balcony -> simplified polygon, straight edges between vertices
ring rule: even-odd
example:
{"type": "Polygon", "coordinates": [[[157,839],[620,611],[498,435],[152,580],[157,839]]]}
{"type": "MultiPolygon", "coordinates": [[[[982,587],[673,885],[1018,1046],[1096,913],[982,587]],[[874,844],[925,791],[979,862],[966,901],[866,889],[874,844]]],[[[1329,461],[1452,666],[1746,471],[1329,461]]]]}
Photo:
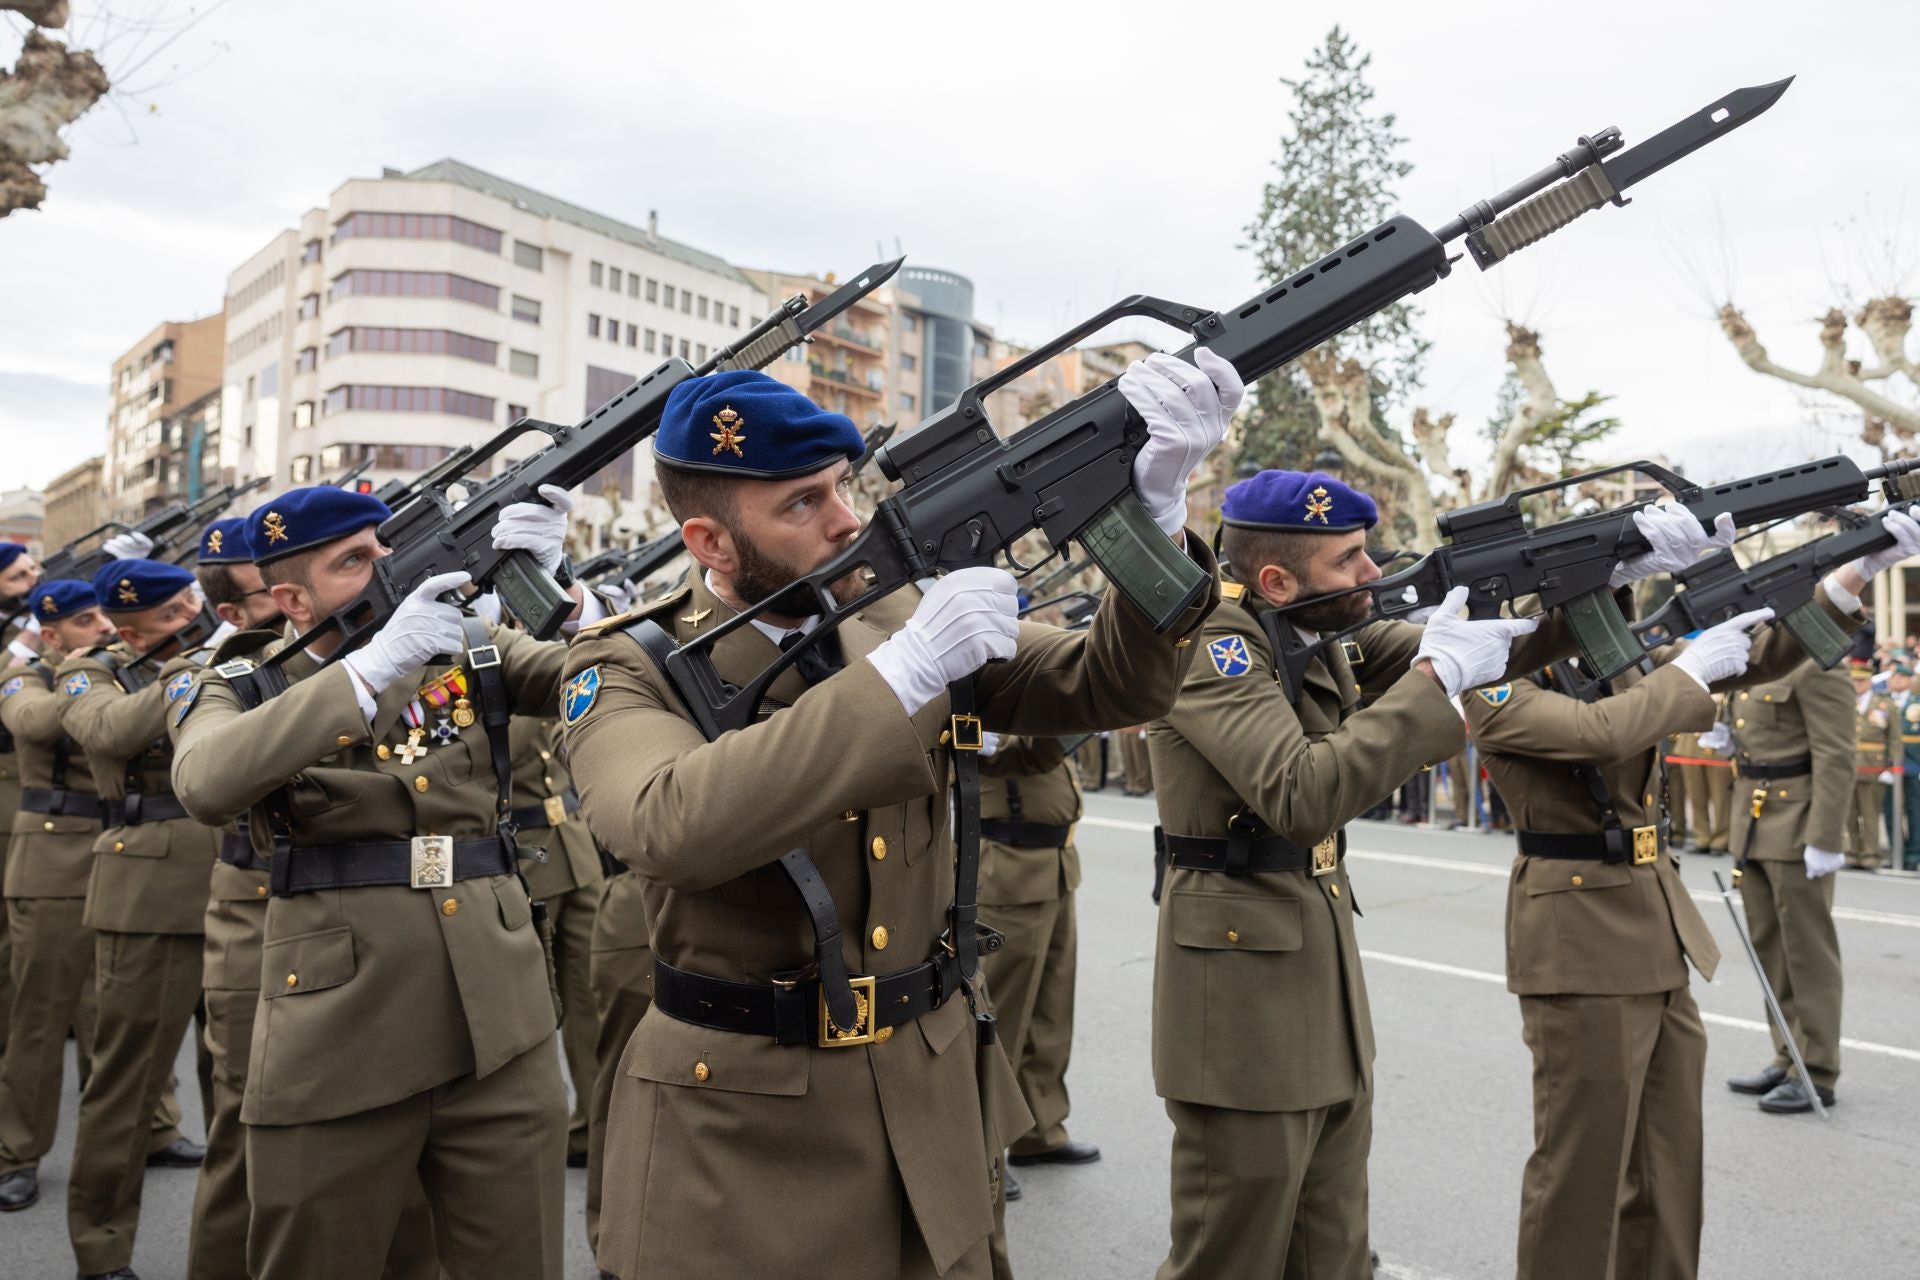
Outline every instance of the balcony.
{"type": "Polygon", "coordinates": [[[883,389],[857,380],[848,372],[830,369],[819,363],[809,362],[809,367],[813,376],[830,382],[858,394],[871,397],[877,400],[883,398],[883,389]]]}
{"type": "Polygon", "coordinates": [[[875,356],[880,356],[883,350],[879,340],[874,335],[854,328],[842,322],[836,322],[825,329],[816,331],[813,337],[817,340],[824,339],[829,342],[850,347],[875,356]]]}

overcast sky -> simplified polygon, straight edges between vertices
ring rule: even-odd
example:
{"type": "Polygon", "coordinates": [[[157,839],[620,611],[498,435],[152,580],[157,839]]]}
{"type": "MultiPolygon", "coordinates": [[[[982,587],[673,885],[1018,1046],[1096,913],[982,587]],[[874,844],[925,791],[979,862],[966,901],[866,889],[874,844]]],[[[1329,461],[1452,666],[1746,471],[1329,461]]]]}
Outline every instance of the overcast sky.
{"type": "MultiPolygon", "coordinates": [[[[1920,210],[1913,170],[1920,4],[1856,2],[1608,5],[1272,4],[732,4],[272,3],[232,0],[174,47],[190,76],[138,98],[98,108],[70,133],[74,158],[51,169],[45,209],[0,220],[0,484],[40,483],[102,448],[109,362],[155,323],[217,310],[228,271],[345,180],[452,156],[630,222],[657,208],[663,232],[743,265],[847,274],[899,240],[911,260],[971,276],[979,318],[1011,338],[1036,343],[1122,294],[1139,291],[1224,309],[1255,291],[1253,257],[1238,246],[1285,130],[1285,87],[1337,14],[1372,58],[1378,106],[1396,112],[1413,170],[1400,207],[1430,227],[1549,162],[1579,135],[1616,123],[1632,145],[1733,88],[1799,75],[1769,114],[1636,188],[1630,208],[1601,210],[1484,276],[1467,262],[1421,299],[1433,353],[1421,402],[1477,428],[1502,374],[1505,315],[1536,326],[1561,394],[1605,391],[1627,426],[1622,452],[1664,452],[1706,481],[1837,446],[1845,420],[1818,425],[1806,399],[1738,362],[1687,262],[1745,306],[1777,360],[1811,369],[1817,317],[1838,297],[1915,286],[1920,210]],[[1894,265],[1866,250],[1875,239],[1895,241],[1894,265]]],[[[1482,461],[1476,431],[1458,427],[1455,459],[1482,461]]],[[[0,60],[11,62],[19,35],[0,31],[0,60]]]]}

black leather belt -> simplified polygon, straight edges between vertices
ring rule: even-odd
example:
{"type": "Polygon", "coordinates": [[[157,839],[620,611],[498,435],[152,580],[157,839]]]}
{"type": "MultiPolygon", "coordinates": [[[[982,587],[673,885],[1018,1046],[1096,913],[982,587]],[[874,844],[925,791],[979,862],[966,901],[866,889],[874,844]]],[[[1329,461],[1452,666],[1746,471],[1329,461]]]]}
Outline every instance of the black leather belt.
{"type": "Polygon", "coordinates": [[[1630,828],[1619,827],[1600,832],[1574,833],[1557,833],[1522,831],[1517,832],[1519,851],[1526,856],[1554,859],[1583,860],[1644,865],[1656,862],[1669,843],[1670,821],[1664,818],[1656,825],[1630,828]]]}
{"type": "MultiPolygon", "coordinates": [[[[413,848],[410,840],[401,840],[281,849],[270,860],[272,892],[278,897],[334,889],[392,885],[408,886],[412,883],[413,848]]],[[[518,866],[512,845],[498,836],[453,840],[452,880],[458,881],[514,873],[518,866]]]]}
{"type": "Polygon", "coordinates": [[[1801,776],[1811,773],[1813,759],[1808,755],[1788,761],[1761,763],[1740,759],[1735,761],[1735,775],[1740,778],[1759,780],[1773,780],[1801,776]]]}
{"type": "Polygon", "coordinates": [[[107,827],[132,826],[155,822],[186,818],[190,816],[177,798],[170,793],[148,794],[129,795],[124,801],[109,801],[105,807],[105,823],[107,827]]]}
{"type": "Polygon", "coordinates": [[[570,789],[561,795],[552,797],[540,804],[515,808],[511,812],[512,819],[518,829],[523,830],[552,827],[559,824],[555,819],[554,806],[557,801],[563,811],[560,820],[576,815],[580,809],[580,802],[576,793],[570,789]]]}
{"type": "Polygon", "coordinates": [[[20,793],[20,807],[21,811],[38,813],[50,816],[62,816],[88,818],[98,821],[103,817],[105,807],[97,795],[61,789],[36,788],[24,787],[20,793]]]}
{"type": "Polygon", "coordinates": [[[1155,828],[1156,849],[1163,852],[1171,867],[1236,875],[1273,872],[1309,871],[1316,876],[1332,873],[1344,856],[1347,841],[1344,829],[1313,846],[1301,846],[1278,836],[1257,837],[1237,833],[1222,837],[1176,836],[1155,828]]]}
{"type": "Polygon", "coordinates": [[[1015,846],[1061,848],[1067,844],[1072,831],[1072,825],[1054,825],[1004,819],[982,819],[981,832],[985,838],[1015,846]]]}
{"type": "Polygon", "coordinates": [[[222,862],[242,870],[267,870],[271,860],[259,858],[251,844],[250,837],[244,832],[223,832],[218,856],[222,862]]]}
{"type": "Polygon", "coordinates": [[[880,976],[851,977],[859,1019],[851,1032],[843,1032],[828,1019],[817,975],[800,974],[766,984],[714,978],[681,970],[655,957],[654,1007],[681,1021],[721,1031],[770,1037],[782,1045],[810,1044],[823,1048],[842,1048],[875,1042],[881,1034],[939,1008],[961,988],[956,957],[941,949],[933,958],[907,970],[880,976]]]}

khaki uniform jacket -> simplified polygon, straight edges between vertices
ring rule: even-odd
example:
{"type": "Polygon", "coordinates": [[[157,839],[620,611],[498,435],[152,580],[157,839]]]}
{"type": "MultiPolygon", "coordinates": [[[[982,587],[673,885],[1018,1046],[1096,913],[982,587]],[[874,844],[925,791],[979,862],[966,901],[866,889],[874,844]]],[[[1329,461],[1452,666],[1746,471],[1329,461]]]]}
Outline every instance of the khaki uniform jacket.
{"type": "MultiPolygon", "coordinates": [[[[0,724],[13,736],[20,785],[42,789],[52,786],[56,744],[65,739],[69,753],[63,785],[75,795],[92,796],[95,790],[87,760],[79,745],[66,736],[61,717],[66,700],[52,681],[52,670],[39,662],[0,671],[0,724]]],[[[93,850],[101,829],[100,821],[85,816],[24,814],[15,822],[8,846],[4,890],[6,898],[85,898],[94,857],[93,850]]]]}
{"type": "Polygon", "coordinates": [[[1855,697],[1848,677],[1842,671],[1822,671],[1810,658],[1781,679],[1742,690],[1733,696],[1731,730],[1736,744],[1735,762],[1775,763],[1811,754],[1811,774],[1761,782],[1736,775],[1729,843],[1733,855],[1773,861],[1799,861],[1808,844],[1833,853],[1842,849],[1852,801],[1855,753],[1855,697]],[[1753,793],[1765,791],[1761,818],[1756,822],[1752,815],[1753,793]]]}
{"type": "MultiPolygon", "coordinates": [[[[919,593],[903,588],[839,625],[844,670],[811,689],[790,669],[770,689],[771,712],[753,726],[707,743],[651,660],[631,638],[601,623],[575,642],[568,673],[598,672],[594,701],[568,718],[567,747],[591,826],[604,845],[638,872],[657,957],[683,970],[758,984],[811,963],[810,919],[777,860],[794,847],[807,847],[834,899],[852,974],[886,974],[925,962],[945,927],[955,881],[949,819],[948,701],[943,693],[911,718],[866,656],[908,621],[919,593]]],[[[944,1270],[992,1230],[971,1018],[958,997],[877,1045],[821,1051],[705,1029],[650,1008],[629,1044],[623,1070],[665,1087],[651,1131],[609,1131],[608,1149],[631,1143],[646,1151],[644,1220],[683,1230],[716,1203],[790,1204],[807,1195],[756,1154],[764,1142],[807,1146],[816,1189],[845,1188],[807,1198],[807,1240],[854,1240],[872,1229],[859,1188],[894,1176],[880,1151],[832,1141],[832,1134],[880,1128],[935,1267],[944,1270]],[[872,1111],[849,1121],[817,1100],[850,1094],[872,1099],[872,1111]],[[724,1095],[695,1103],[696,1090],[724,1095]]],[[[1167,709],[1194,651],[1188,643],[1218,596],[1213,593],[1161,636],[1114,591],[1084,634],[1022,623],[1016,656],[978,672],[978,714],[1002,733],[1074,732],[1139,722],[1167,709]]],[[[682,641],[734,615],[698,578],[644,610],[682,641]]],[[[779,656],[773,641],[748,625],[714,649],[721,679],[742,685],[779,656]]],[[[1030,1123],[1003,1054],[997,1054],[1002,1104],[992,1118],[1003,1136],[1022,1133],[1030,1123]]],[[[1189,531],[1189,553],[1211,572],[1213,560],[1189,531]]]]}
{"type": "MultiPolygon", "coordinates": [[[[576,812],[555,826],[523,828],[517,837],[523,856],[540,849],[547,858],[524,856],[520,866],[530,895],[538,901],[602,883],[604,878],[597,849],[583,816],[576,812]]],[[[513,768],[513,806],[517,809],[541,805],[575,788],[561,745],[561,730],[557,719],[516,716],[510,723],[510,739],[513,768]]]]}
{"type": "MultiPolygon", "coordinates": [[[[982,819],[1010,819],[1009,786],[1018,790],[1022,821],[1072,828],[1083,814],[1077,775],[1056,737],[1007,737],[993,756],[980,760],[982,819]]],[[[1064,846],[1039,848],[1015,846],[982,838],[979,901],[984,905],[1013,905],[1052,901],[1076,891],[1081,881],[1080,861],[1071,830],[1064,846]]]]}
{"type": "Polygon", "coordinates": [[[1901,742],[1899,709],[1891,695],[1876,690],[1870,692],[1865,709],[1856,711],[1856,780],[1862,782],[1876,782],[1879,772],[1898,766],[1902,761],[1903,747],[1901,742]]]}
{"type": "MultiPolygon", "coordinates": [[[[190,817],[106,827],[98,837],[83,921],[90,928],[124,933],[202,934],[211,868],[217,855],[218,832],[190,817]]],[[[134,693],[127,693],[115,680],[109,660],[128,661],[134,654],[122,643],[68,658],[56,672],[59,691],[67,701],[62,713],[64,728],[85,750],[99,796],[109,804],[125,800],[131,770],[144,796],[171,795],[173,750],[167,730],[169,680],[149,665],[142,673],[152,681],[134,693]]],[[[176,700],[188,685],[174,684],[176,700]]]]}
{"type": "MultiPolygon", "coordinates": [[[[262,1125],[302,1124],[372,1110],[464,1076],[485,1076],[549,1037],[557,1024],[543,946],[531,919],[531,902],[516,874],[457,881],[449,890],[375,886],[272,898],[267,911],[262,986],[242,1121],[262,1125]]],[[[381,693],[371,727],[363,715],[344,664],[320,669],[303,653],[284,665],[291,688],[248,712],[225,679],[210,670],[170,719],[178,750],[174,779],[182,801],[203,823],[223,825],[246,811],[256,852],[272,853],[268,801],[285,784],[294,847],[439,835],[470,839],[495,833],[495,787],[488,740],[480,722],[407,764],[399,748],[408,740],[404,711],[420,689],[452,668],[434,663],[381,693]]],[[[492,627],[513,712],[538,716],[555,707],[564,648],[492,627]]],[[[223,661],[245,640],[262,659],[282,643],[251,631],[222,648],[223,661]]]]}
{"type": "MultiPolygon", "coordinates": [[[[1420,626],[1379,621],[1354,633],[1351,649],[1334,644],[1309,667],[1299,704],[1289,703],[1273,672],[1269,643],[1255,614],[1243,603],[1229,603],[1213,613],[1174,710],[1147,728],[1161,827],[1171,834],[1220,837],[1235,814],[1248,807],[1266,829],[1304,847],[1334,834],[1422,767],[1457,755],[1465,743],[1461,718],[1436,680],[1409,667],[1422,639],[1420,626]]],[[[1286,872],[1235,876],[1169,867],[1162,891],[1155,974],[1153,1052],[1156,1090],[1165,1099],[1243,1110],[1294,1111],[1332,1105],[1371,1089],[1374,1037],[1353,922],[1354,899],[1344,861],[1328,876],[1286,872]]],[[[1548,622],[1513,647],[1512,672],[1535,670],[1572,648],[1562,624],[1548,622]]]]}

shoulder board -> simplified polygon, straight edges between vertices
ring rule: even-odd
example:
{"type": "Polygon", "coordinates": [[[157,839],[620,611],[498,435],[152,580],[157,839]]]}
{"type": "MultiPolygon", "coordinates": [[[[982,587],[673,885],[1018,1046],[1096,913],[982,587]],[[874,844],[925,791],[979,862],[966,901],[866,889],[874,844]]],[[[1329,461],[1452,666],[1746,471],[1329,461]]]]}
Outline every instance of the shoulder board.
{"type": "Polygon", "coordinates": [[[610,630],[623,627],[638,620],[681,606],[692,594],[690,585],[683,584],[680,588],[670,592],[666,595],[643,603],[634,608],[601,620],[579,629],[575,638],[584,638],[600,635],[610,630]]]}
{"type": "Polygon", "coordinates": [[[278,631],[266,629],[237,631],[229,636],[210,654],[210,661],[219,664],[244,655],[259,654],[280,638],[278,631]]]}
{"type": "Polygon", "coordinates": [[[1220,585],[1220,593],[1223,601],[1238,602],[1247,594],[1245,585],[1232,580],[1222,579],[1220,585]]]}
{"type": "Polygon", "coordinates": [[[255,665],[252,661],[242,658],[237,658],[219,663],[212,668],[213,673],[227,679],[231,679],[251,673],[255,669],[255,665]]]}

